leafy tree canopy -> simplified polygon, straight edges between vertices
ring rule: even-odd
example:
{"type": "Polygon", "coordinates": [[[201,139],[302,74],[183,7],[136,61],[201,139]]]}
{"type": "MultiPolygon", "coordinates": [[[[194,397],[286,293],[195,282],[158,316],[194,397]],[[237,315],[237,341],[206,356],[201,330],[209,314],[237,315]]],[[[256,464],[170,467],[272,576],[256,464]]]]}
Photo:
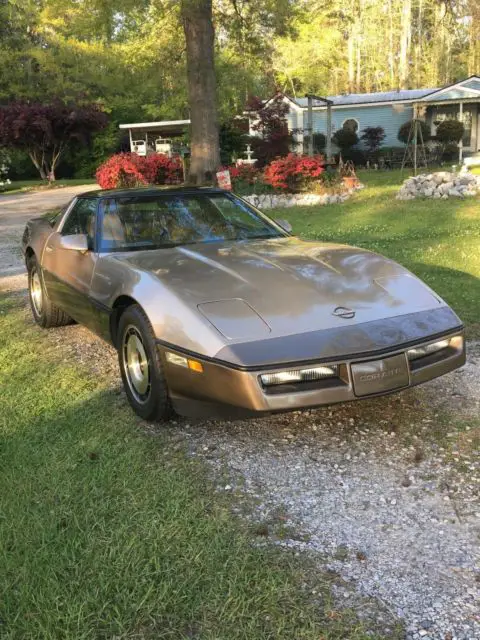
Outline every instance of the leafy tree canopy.
{"type": "Polygon", "coordinates": [[[374,153],[378,151],[382,143],[386,136],[384,128],[380,126],[376,127],[366,127],[362,132],[360,138],[363,142],[367,148],[369,152],[374,153]]]}
{"type": "Polygon", "coordinates": [[[61,101],[49,104],[13,102],[6,106],[0,108],[0,144],[8,148],[19,149],[26,151],[43,179],[55,180],[55,168],[68,146],[75,142],[84,145],[90,143],[91,134],[107,126],[107,118],[96,105],[79,106],[73,104],[65,105],[61,101]]]}
{"type": "Polygon", "coordinates": [[[286,118],[289,111],[289,107],[280,94],[276,94],[268,104],[264,105],[264,102],[260,98],[255,96],[251,97],[248,103],[247,108],[252,114],[255,119],[252,129],[257,133],[250,138],[250,143],[259,167],[263,167],[274,159],[279,157],[283,157],[288,155],[293,142],[293,137],[288,128],[286,118]]]}
{"type": "Polygon", "coordinates": [[[338,130],[333,134],[332,139],[335,144],[343,151],[347,150],[357,144],[359,140],[358,136],[355,132],[348,129],[343,128],[338,130]]]}
{"type": "MultiPolygon", "coordinates": [[[[412,143],[413,141],[413,121],[408,121],[402,125],[399,129],[397,136],[398,140],[407,145],[409,138],[412,143]]],[[[430,129],[425,122],[419,120],[418,123],[421,129],[422,137],[424,142],[427,142],[431,138],[430,129]]]]}
{"type": "MultiPolygon", "coordinates": [[[[223,123],[242,113],[249,95],[270,96],[278,89],[296,97],[311,92],[322,95],[421,87],[437,87],[480,72],[480,4],[474,0],[361,0],[213,0],[214,25],[216,33],[215,50],[219,118],[223,123]]],[[[48,103],[56,95],[65,103],[83,101],[100,104],[110,116],[109,143],[120,145],[118,122],[189,118],[186,82],[186,56],[178,0],[0,0],[0,105],[16,100],[48,103]]]]}

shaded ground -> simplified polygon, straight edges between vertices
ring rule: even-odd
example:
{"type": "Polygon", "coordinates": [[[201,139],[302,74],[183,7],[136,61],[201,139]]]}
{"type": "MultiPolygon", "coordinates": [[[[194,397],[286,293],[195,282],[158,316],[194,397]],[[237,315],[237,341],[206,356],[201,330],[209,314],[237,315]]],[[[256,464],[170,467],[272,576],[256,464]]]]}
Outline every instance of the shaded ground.
{"type": "MultiPolygon", "coordinates": [[[[243,422],[194,422],[181,419],[159,428],[143,425],[148,431],[168,433],[170,445],[209,463],[219,491],[232,493],[237,511],[250,520],[261,545],[268,541],[313,556],[321,569],[330,571],[339,609],[348,605],[371,620],[387,637],[397,620],[405,621],[408,638],[473,640],[480,637],[480,577],[479,554],[480,518],[480,344],[473,341],[469,346],[469,362],[466,368],[419,388],[382,399],[243,422]]],[[[115,352],[82,327],[74,326],[48,332],[51,348],[58,350],[58,360],[74,361],[109,379],[112,393],[121,393],[115,352]]],[[[0,288],[21,289],[26,285],[23,275],[10,276],[23,268],[15,248],[21,228],[2,207],[5,201],[0,200],[0,225],[8,225],[14,259],[0,280],[0,288]]]]}

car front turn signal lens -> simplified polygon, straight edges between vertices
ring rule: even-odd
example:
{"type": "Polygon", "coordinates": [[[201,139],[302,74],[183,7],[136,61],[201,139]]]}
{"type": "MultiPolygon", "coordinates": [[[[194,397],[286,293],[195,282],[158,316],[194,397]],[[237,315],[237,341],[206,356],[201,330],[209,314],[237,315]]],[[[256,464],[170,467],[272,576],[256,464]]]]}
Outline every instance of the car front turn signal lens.
{"type": "Polygon", "coordinates": [[[191,370],[199,373],[203,373],[203,365],[198,361],[188,359],[188,366],[191,370]]]}

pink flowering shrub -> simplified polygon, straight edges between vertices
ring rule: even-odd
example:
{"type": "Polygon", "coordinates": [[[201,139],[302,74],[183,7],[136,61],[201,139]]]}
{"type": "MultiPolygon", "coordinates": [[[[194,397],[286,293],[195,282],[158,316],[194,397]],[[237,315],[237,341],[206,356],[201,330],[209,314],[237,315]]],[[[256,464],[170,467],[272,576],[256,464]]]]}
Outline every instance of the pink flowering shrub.
{"type": "Polygon", "coordinates": [[[96,172],[96,178],[99,185],[104,189],[121,188],[126,188],[147,185],[148,181],[143,174],[142,169],[142,158],[136,154],[130,153],[120,153],[112,156],[101,165],[96,172]]]}
{"type": "Polygon", "coordinates": [[[183,170],[181,161],[179,157],[169,157],[162,154],[153,154],[147,157],[141,157],[134,153],[120,153],[110,157],[96,170],[96,178],[99,185],[105,189],[138,187],[153,184],[176,184],[181,182],[183,178],[183,170]]]}
{"type": "Polygon", "coordinates": [[[255,165],[251,164],[240,164],[240,165],[228,167],[227,168],[230,172],[231,177],[232,181],[240,181],[247,184],[252,185],[259,179],[260,175],[260,171],[255,165]]]}
{"type": "Polygon", "coordinates": [[[292,192],[297,192],[306,190],[314,183],[318,181],[325,168],[324,160],[323,156],[303,156],[290,153],[285,157],[274,160],[266,166],[263,176],[264,181],[276,189],[292,192]]]}
{"type": "Polygon", "coordinates": [[[163,154],[152,154],[145,158],[142,158],[143,162],[143,173],[149,183],[158,185],[167,184],[180,184],[183,180],[183,168],[180,156],[169,157],[163,154]]]}

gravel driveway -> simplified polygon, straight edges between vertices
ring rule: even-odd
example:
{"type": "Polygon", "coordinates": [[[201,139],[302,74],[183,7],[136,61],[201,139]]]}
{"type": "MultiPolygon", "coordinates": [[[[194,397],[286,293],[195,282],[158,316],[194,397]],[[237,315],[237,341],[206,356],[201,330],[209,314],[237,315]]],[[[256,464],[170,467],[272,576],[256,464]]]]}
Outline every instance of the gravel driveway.
{"type": "Polygon", "coordinates": [[[14,276],[24,272],[23,260],[19,248],[19,239],[24,226],[28,219],[49,210],[64,206],[77,194],[96,188],[92,185],[85,185],[7,195],[0,195],[0,287],[5,287],[8,283],[2,283],[2,278],[6,276],[14,276]]]}
{"type": "MultiPolygon", "coordinates": [[[[407,639],[464,640],[480,639],[480,428],[480,343],[470,343],[468,366],[420,388],[409,390],[390,397],[249,421],[231,422],[194,422],[181,419],[160,429],[167,430],[173,448],[186,449],[189,455],[203,459],[210,466],[219,491],[231,492],[236,511],[250,520],[259,544],[269,542],[287,547],[314,560],[321,575],[329,575],[338,607],[351,607],[373,627],[388,636],[396,621],[404,622],[407,639]]],[[[33,213],[67,201],[79,188],[0,198],[0,289],[25,289],[23,266],[17,247],[25,219],[33,213]]],[[[114,390],[120,389],[115,352],[79,325],[48,332],[52,347],[94,371],[109,375],[114,390]]]]}

